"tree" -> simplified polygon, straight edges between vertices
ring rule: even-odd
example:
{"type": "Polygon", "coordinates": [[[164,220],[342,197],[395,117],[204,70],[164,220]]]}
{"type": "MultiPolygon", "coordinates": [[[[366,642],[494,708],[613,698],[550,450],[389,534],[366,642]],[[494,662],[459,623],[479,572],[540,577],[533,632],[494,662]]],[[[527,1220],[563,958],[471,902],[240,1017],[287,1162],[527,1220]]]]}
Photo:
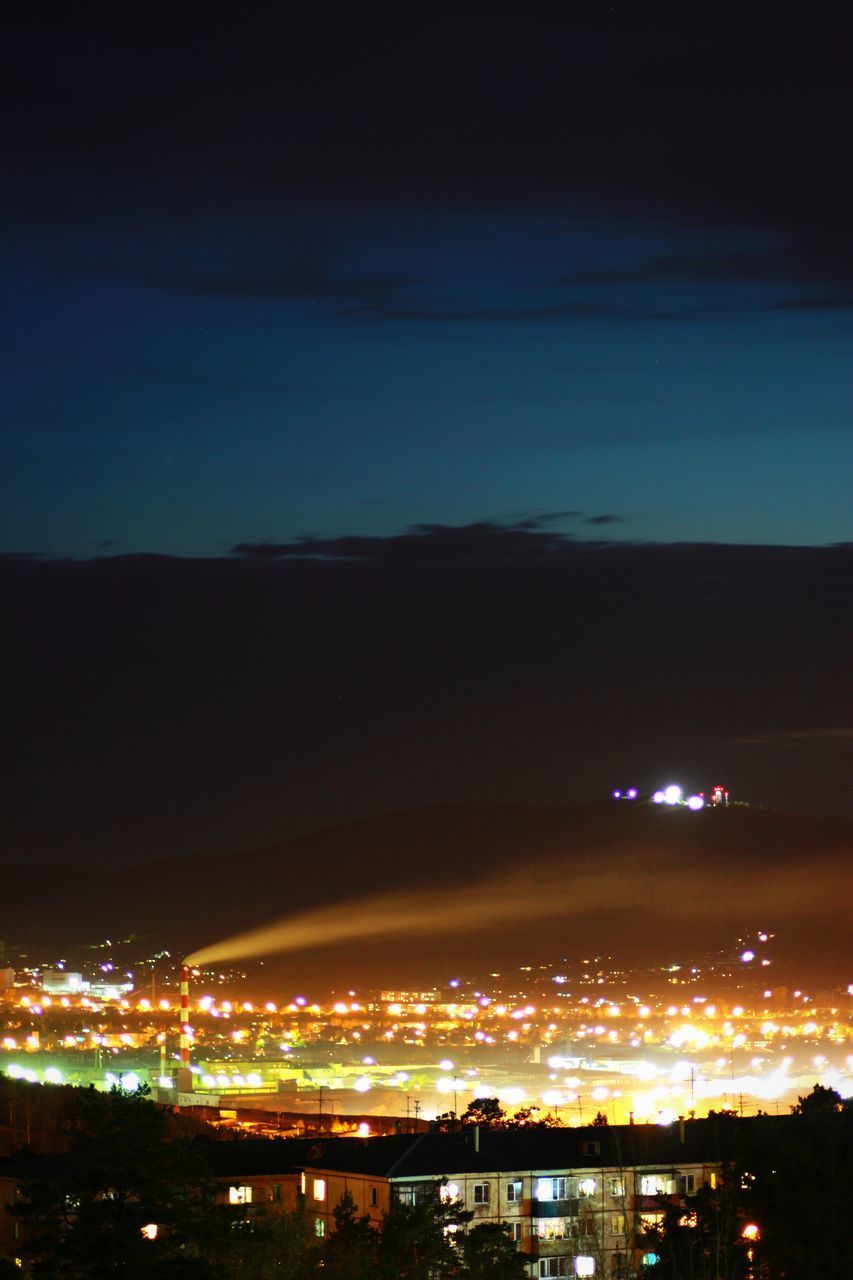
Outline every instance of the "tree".
{"type": "Polygon", "coordinates": [[[592,1127],[603,1127],[608,1125],[609,1121],[605,1113],[599,1110],[596,1114],[591,1123],[592,1127]]]}
{"type": "Polygon", "coordinates": [[[455,1111],[444,1112],[436,1118],[435,1125],[438,1130],[444,1132],[455,1132],[460,1126],[477,1125],[484,1128],[497,1129],[505,1129],[525,1127],[548,1128],[563,1128],[562,1120],[549,1113],[541,1114],[539,1108],[535,1106],[519,1108],[509,1119],[497,1098],[481,1098],[472,1101],[460,1118],[455,1111]]]}
{"type": "Polygon", "coordinates": [[[471,1101],[461,1117],[461,1124],[466,1125],[477,1125],[487,1128],[502,1128],[506,1126],[506,1112],[501,1106],[499,1100],[494,1098],[478,1098],[471,1101]]]}
{"type": "Polygon", "coordinates": [[[301,1209],[291,1214],[264,1215],[235,1225],[223,1251],[223,1269],[229,1280],[310,1280],[326,1273],[320,1270],[320,1252],[308,1230],[306,1215],[301,1209]]]}
{"type": "Polygon", "coordinates": [[[459,1275],[459,1258],[454,1239],[459,1230],[471,1221],[473,1214],[461,1209],[458,1202],[440,1200],[436,1183],[428,1195],[413,1205],[395,1204],[383,1219],[379,1235],[376,1276],[378,1280],[446,1280],[459,1275]]]}
{"type": "Polygon", "coordinates": [[[36,1174],[23,1185],[21,1202],[13,1208],[25,1229],[26,1242],[21,1252],[29,1257],[31,1275],[48,1280],[137,1280],[164,1275],[202,1280],[217,1274],[210,1259],[220,1237],[214,1201],[214,1186],[209,1168],[188,1142],[164,1142],[166,1117],[148,1098],[115,1089],[108,1095],[87,1091],[81,1101],[82,1128],[73,1136],[71,1153],[55,1158],[49,1173],[36,1174]],[[147,1225],[156,1226],[156,1232],[142,1234],[147,1225]]]}
{"type": "Polygon", "coordinates": [[[549,1113],[542,1114],[537,1106],[519,1108],[506,1123],[506,1127],[512,1127],[559,1128],[563,1127],[562,1122],[555,1116],[549,1113]]]}
{"type": "Polygon", "coordinates": [[[853,1113],[832,1090],[819,1090],[800,1100],[791,1117],[765,1117],[749,1125],[738,1162],[743,1191],[744,1221],[758,1228],[754,1249],[757,1265],[766,1267],[770,1275],[784,1275],[787,1280],[853,1280],[853,1251],[850,1246],[850,1225],[853,1221],[853,1113]]]}
{"type": "Polygon", "coordinates": [[[326,1280],[373,1280],[376,1274],[377,1263],[378,1235],[368,1215],[357,1216],[356,1206],[351,1193],[347,1191],[333,1211],[335,1229],[326,1242],[323,1252],[323,1274],[326,1280]]]}
{"type": "Polygon", "coordinates": [[[526,1259],[518,1250],[512,1238],[508,1223],[483,1222],[468,1230],[459,1240],[459,1251],[461,1266],[461,1274],[467,1280],[524,1280],[528,1273],[526,1259]]]}
{"type": "Polygon", "coordinates": [[[806,1116],[825,1115],[842,1112],[848,1105],[839,1093],[834,1089],[815,1083],[811,1094],[798,1097],[798,1102],[790,1108],[793,1114],[806,1116]]]}
{"type": "Polygon", "coordinates": [[[655,1254],[657,1262],[643,1269],[643,1274],[651,1280],[745,1280],[750,1273],[749,1261],[740,1232],[742,1223],[736,1179],[731,1177],[715,1188],[703,1185],[694,1196],[685,1196],[676,1201],[662,1200],[663,1218],[659,1224],[640,1233],[639,1244],[646,1254],[655,1254]]]}

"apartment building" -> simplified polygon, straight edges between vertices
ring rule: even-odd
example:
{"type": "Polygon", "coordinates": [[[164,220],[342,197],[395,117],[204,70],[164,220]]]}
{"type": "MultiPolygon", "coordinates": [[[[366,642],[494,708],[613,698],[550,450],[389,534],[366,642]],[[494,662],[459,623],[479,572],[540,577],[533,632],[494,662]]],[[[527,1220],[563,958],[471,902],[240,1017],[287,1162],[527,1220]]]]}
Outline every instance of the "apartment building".
{"type": "Polygon", "coordinates": [[[339,1138],[211,1144],[210,1164],[232,1203],[251,1203],[283,1209],[293,1206],[298,1191],[319,1237],[334,1229],[333,1210],[343,1194],[350,1192],[359,1211],[378,1223],[392,1204],[412,1204],[437,1193],[473,1212],[473,1222],[507,1222],[534,1280],[576,1276],[615,1278],[643,1259],[636,1247],[638,1232],[662,1218],[667,1201],[676,1201],[717,1179],[721,1158],[721,1136],[714,1121],[686,1121],[670,1126],[611,1126],[599,1128],[490,1130],[473,1126],[452,1132],[360,1139],[339,1138]],[[282,1182],[284,1166],[290,1167],[290,1182],[282,1182]]]}
{"type": "MultiPolygon", "coordinates": [[[[242,1207],[246,1215],[291,1212],[301,1205],[318,1239],[334,1230],[334,1209],[347,1192],[352,1196],[358,1215],[365,1214],[377,1225],[394,1204],[413,1204],[433,1194],[459,1202],[473,1214],[473,1222],[507,1222],[532,1280],[585,1277],[614,1280],[644,1260],[636,1245],[639,1230],[662,1217],[666,1204],[716,1181],[727,1146],[726,1128],[711,1120],[688,1120],[669,1126],[608,1126],[599,1128],[495,1130],[471,1126],[449,1133],[432,1132],[360,1139],[342,1137],[204,1142],[197,1144],[219,1187],[221,1204],[242,1207]]],[[[46,1174],[62,1157],[32,1159],[0,1162],[0,1198],[12,1204],[21,1180],[46,1174]]],[[[17,1224],[0,1211],[0,1251],[8,1257],[16,1254],[20,1239],[17,1224]]]]}

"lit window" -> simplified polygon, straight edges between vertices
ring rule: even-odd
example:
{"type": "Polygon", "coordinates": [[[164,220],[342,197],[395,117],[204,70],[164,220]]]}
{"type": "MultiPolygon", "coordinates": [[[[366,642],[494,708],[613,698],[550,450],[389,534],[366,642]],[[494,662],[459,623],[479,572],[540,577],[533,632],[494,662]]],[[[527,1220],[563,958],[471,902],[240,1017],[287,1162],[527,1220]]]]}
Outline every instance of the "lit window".
{"type": "Polygon", "coordinates": [[[590,1197],[596,1195],[597,1184],[595,1179],[591,1178],[585,1178],[580,1181],[579,1186],[579,1193],[583,1196],[590,1197]]]}
{"type": "Polygon", "coordinates": [[[251,1185],[229,1186],[229,1204],[236,1205],[248,1204],[252,1202],[252,1195],[253,1189],[251,1185]]]}
{"type": "Polygon", "coordinates": [[[537,1182],[536,1193],[538,1199],[550,1201],[563,1199],[567,1198],[567,1181],[565,1177],[555,1177],[551,1178],[540,1178],[537,1182]]]}
{"type": "Polygon", "coordinates": [[[666,1175],[658,1173],[642,1175],[640,1179],[640,1188],[641,1194],[650,1196],[674,1194],[676,1189],[675,1179],[666,1175]]]}
{"type": "Polygon", "coordinates": [[[141,1227],[141,1233],[144,1238],[148,1240],[156,1240],[158,1233],[158,1225],[154,1223],[150,1223],[141,1227]]]}
{"type": "Polygon", "coordinates": [[[585,1255],[575,1256],[574,1265],[575,1275],[579,1277],[591,1277],[595,1275],[595,1261],[594,1257],[585,1255]]]}
{"type": "Polygon", "coordinates": [[[325,1200],[326,1194],[326,1179],[318,1178],[313,1179],[313,1198],[318,1201],[322,1201],[325,1200]]]}
{"type": "Polygon", "coordinates": [[[440,1187],[440,1200],[445,1203],[455,1200],[459,1198],[459,1188],[457,1184],[453,1183],[449,1183],[440,1187]]]}
{"type": "Polygon", "coordinates": [[[568,1234],[567,1219],[561,1217],[540,1219],[535,1220],[535,1233],[541,1239],[551,1240],[564,1239],[568,1234]]]}
{"type": "Polygon", "coordinates": [[[474,1184],[473,1190],[474,1200],[474,1204],[487,1205],[489,1202],[489,1183],[484,1183],[474,1184]]]}
{"type": "Polygon", "coordinates": [[[508,1182],[507,1189],[507,1203],[513,1203],[521,1202],[522,1197],[522,1180],[508,1182]]]}
{"type": "Polygon", "coordinates": [[[315,1219],[315,1235],[318,1237],[324,1237],[325,1233],[325,1220],[319,1217],[315,1219]]]}

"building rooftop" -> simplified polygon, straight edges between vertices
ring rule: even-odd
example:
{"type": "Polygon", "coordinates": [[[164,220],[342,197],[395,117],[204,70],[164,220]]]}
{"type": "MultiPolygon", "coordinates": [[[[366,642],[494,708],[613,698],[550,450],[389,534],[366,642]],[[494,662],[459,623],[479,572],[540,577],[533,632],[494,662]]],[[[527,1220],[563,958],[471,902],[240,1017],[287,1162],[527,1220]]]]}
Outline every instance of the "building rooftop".
{"type": "Polygon", "coordinates": [[[452,1133],[427,1133],[366,1138],[337,1137],[201,1142],[203,1153],[217,1176],[260,1176],[305,1168],[396,1178],[440,1177],[453,1174],[631,1167],[675,1168],[687,1164],[713,1163],[733,1156],[738,1135],[754,1123],[784,1123],[785,1118],[734,1121],[724,1118],[689,1120],[668,1126],[646,1125],[549,1129],[525,1128],[502,1130],[468,1127],[452,1133]]]}
{"type": "MultiPolygon", "coordinates": [[[[603,1168],[675,1169],[686,1165],[711,1164],[732,1158],[747,1140],[754,1126],[783,1126],[796,1121],[792,1116],[741,1118],[716,1117],[678,1122],[668,1126],[629,1125],[556,1129],[523,1128],[499,1130],[470,1126],[451,1133],[433,1132],[364,1138],[340,1137],[223,1140],[193,1139],[193,1146],[218,1178],[276,1176],[308,1169],[400,1179],[435,1178],[461,1174],[564,1171],[603,1168]]],[[[71,1155],[42,1157],[23,1154],[0,1160],[0,1178],[51,1178],[71,1155]]]]}

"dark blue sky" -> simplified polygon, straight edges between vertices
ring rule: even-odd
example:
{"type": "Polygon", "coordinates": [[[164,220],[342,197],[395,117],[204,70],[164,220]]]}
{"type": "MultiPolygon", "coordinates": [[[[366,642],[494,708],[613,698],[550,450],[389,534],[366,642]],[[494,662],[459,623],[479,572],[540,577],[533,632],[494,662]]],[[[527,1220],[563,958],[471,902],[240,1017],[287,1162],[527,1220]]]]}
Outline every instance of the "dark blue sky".
{"type": "Polygon", "coordinates": [[[418,522],[504,521],[542,511],[567,513],[561,527],[582,537],[602,534],[589,517],[612,516],[607,536],[636,540],[825,544],[849,539],[853,307],[848,76],[834,34],[717,15],[702,22],[661,6],[638,14],[604,6],[552,25],[497,16],[403,26],[342,13],[234,16],[191,6],[169,23],[100,11],[12,29],[4,56],[15,105],[3,254],[4,421],[0,470],[3,550],[83,557],[136,550],[218,556],[237,542],[394,531],[418,522]]]}

